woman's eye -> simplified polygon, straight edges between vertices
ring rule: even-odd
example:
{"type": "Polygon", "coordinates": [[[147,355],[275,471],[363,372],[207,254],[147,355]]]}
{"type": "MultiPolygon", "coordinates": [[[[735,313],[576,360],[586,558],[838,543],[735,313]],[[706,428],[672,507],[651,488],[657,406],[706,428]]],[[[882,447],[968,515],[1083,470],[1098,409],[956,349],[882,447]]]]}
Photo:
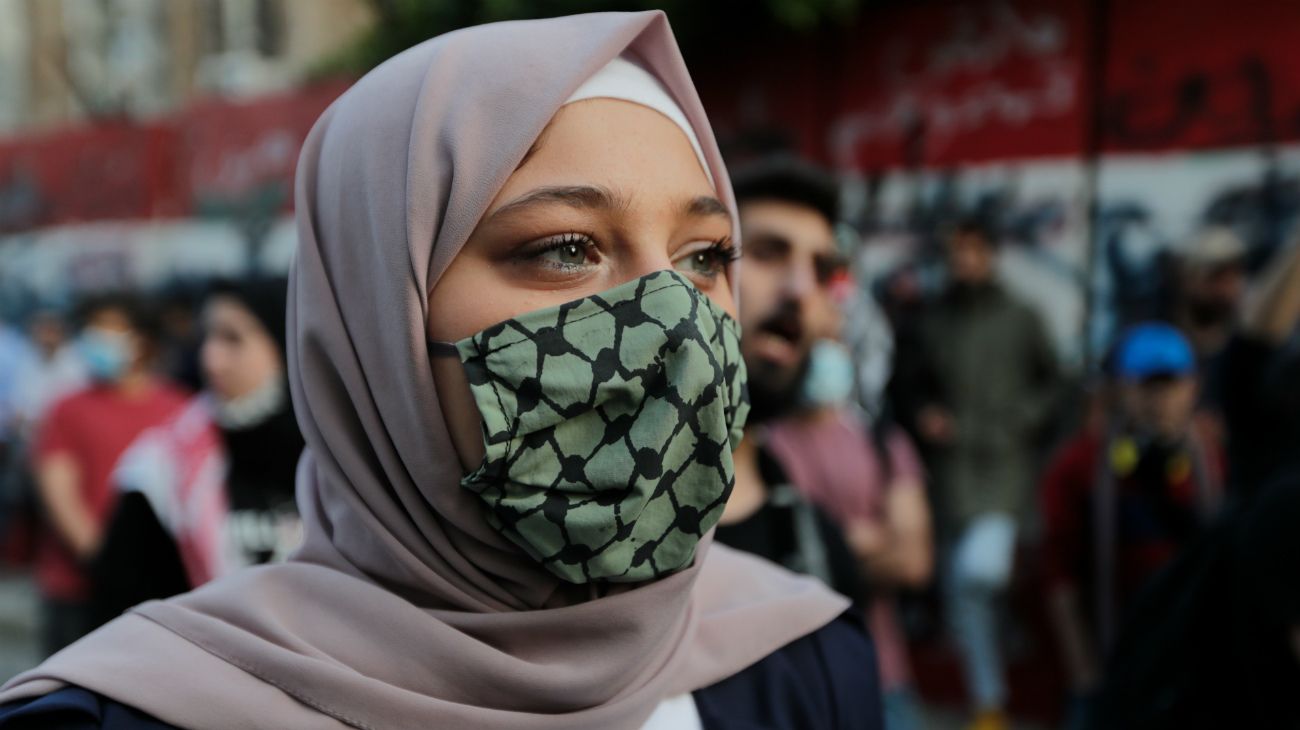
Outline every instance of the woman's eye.
{"type": "Polygon", "coordinates": [[[523,258],[536,262],[548,267],[558,269],[572,269],[587,266],[599,260],[599,255],[594,241],[585,235],[577,234],[566,234],[562,236],[543,240],[525,250],[522,254],[523,258]]]}
{"type": "Polygon", "coordinates": [[[689,259],[693,270],[699,273],[714,275],[722,268],[722,264],[712,252],[708,251],[704,251],[692,255],[689,259]]]}
{"type": "Polygon", "coordinates": [[[564,243],[545,252],[543,257],[555,263],[566,266],[579,266],[587,262],[587,251],[584,245],[577,243],[564,243]]]}
{"type": "Polygon", "coordinates": [[[715,243],[707,248],[698,250],[679,260],[678,268],[688,273],[712,278],[723,272],[727,266],[736,256],[734,248],[728,241],[720,241],[715,243]]]}

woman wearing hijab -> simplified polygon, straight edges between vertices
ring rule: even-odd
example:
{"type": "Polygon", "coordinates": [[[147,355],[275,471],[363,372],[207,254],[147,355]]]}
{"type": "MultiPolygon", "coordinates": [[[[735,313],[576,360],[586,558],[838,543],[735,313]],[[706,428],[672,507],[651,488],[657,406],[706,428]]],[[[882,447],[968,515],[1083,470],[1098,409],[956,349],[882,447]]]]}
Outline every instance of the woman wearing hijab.
{"type": "Polygon", "coordinates": [[[732,480],[731,449],[743,425],[745,407],[732,294],[735,208],[718,150],[662,12],[645,12],[492,24],[447,34],[402,53],[367,75],[326,111],[305,142],[297,174],[298,251],[292,273],[288,320],[291,393],[307,445],[297,478],[306,542],[289,562],[249,569],[169,601],[144,604],[8,684],[0,695],[10,717],[52,717],[41,705],[81,709],[82,727],[287,728],[878,728],[879,702],[870,643],[844,611],[849,603],[815,581],[709,543],[732,480]]]}
{"type": "Polygon", "coordinates": [[[112,479],[121,493],[90,571],[92,582],[90,609],[95,627],[103,624],[143,601],[176,595],[244,566],[284,558],[300,541],[301,530],[293,493],[293,476],[303,444],[290,404],[285,373],[284,332],[285,280],[256,280],[242,284],[218,283],[205,300],[201,364],[205,389],[172,419],[141,434],[119,460],[112,479]]]}
{"type": "Polygon", "coordinates": [[[225,485],[229,511],[225,535],[227,562],[240,567],[284,558],[299,540],[300,528],[293,490],[294,476],[303,441],[291,406],[285,374],[285,336],[286,282],[281,278],[238,283],[217,283],[207,297],[203,311],[204,337],[200,355],[201,369],[227,462],[225,485]]]}

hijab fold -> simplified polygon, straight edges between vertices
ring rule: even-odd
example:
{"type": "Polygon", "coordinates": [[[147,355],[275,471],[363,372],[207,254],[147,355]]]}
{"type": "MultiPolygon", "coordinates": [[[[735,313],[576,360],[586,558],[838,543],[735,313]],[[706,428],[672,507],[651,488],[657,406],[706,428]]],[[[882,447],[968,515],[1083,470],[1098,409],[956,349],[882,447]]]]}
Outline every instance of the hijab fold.
{"type": "Polygon", "coordinates": [[[458,486],[462,473],[441,414],[425,344],[429,293],[556,110],[592,74],[623,53],[636,58],[674,97],[698,138],[708,170],[735,219],[734,202],[713,135],[662,12],[598,14],[477,26],[432,39],[385,62],[353,86],[323,114],[304,143],[295,185],[299,244],[292,271],[288,312],[289,375],[294,405],[308,447],[298,467],[297,490],[306,533],[303,548],[287,563],[249,569],[175,599],[146,603],[5,685],[0,702],[43,694],[62,684],[79,685],[184,728],[481,727],[528,729],[639,728],[661,700],[717,682],[832,620],[848,603],[814,581],[703,540],[692,567],[652,583],[615,588],[593,599],[590,588],[564,585],[489,527],[473,495],[458,486]]]}

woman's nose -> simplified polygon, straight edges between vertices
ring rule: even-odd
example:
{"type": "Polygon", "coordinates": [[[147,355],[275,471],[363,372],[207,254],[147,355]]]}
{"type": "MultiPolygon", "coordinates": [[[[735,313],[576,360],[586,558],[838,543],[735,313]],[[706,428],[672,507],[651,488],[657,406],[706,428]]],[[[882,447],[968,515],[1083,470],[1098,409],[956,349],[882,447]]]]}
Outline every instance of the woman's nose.
{"type": "Polygon", "coordinates": [[[620,274],[624,281],[629,281],[640,278],[659,271],[675,269],[674,263],[669,254],[666,245],[654,246],[647,244],[637,247],[627,258],[625,264],[621,267],[620,274]]]}

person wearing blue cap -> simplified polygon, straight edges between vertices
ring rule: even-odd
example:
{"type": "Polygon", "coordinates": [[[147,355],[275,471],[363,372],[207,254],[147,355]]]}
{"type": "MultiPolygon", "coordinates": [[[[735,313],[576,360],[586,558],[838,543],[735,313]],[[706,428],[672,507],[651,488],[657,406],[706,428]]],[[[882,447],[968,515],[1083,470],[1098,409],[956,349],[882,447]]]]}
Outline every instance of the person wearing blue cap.
{"type": "Polygon", "coordinates": [[[1145,322],[1125,331],[1110,356],[1107,369],[1113,394],[1106,422],[1087,426],[1057,453],[1044,475],[1041,496],[1046,535],[1044,552],[1050,611],[1076,706],[1082,708],[1099,683],[1099,661],[1116,637],[1118,618],[1143,585],[1201,531],[1218,509],[1226,469],[1217,424],[1197,408],[1200,386],[1197,359],[1187,337],[1164,322],[1145,322]]]}
{"type": "Polygon", "coordinates": [[[1118,375],[1124,380],[1139,381],[1153,377],[1194,375],[1197,370],[1195,356],[1188,341],[1176,328],[1161,322],[1148,322],[1133,326],[1126,334],[1115,356],[1115,367],[1118,375]]]}

